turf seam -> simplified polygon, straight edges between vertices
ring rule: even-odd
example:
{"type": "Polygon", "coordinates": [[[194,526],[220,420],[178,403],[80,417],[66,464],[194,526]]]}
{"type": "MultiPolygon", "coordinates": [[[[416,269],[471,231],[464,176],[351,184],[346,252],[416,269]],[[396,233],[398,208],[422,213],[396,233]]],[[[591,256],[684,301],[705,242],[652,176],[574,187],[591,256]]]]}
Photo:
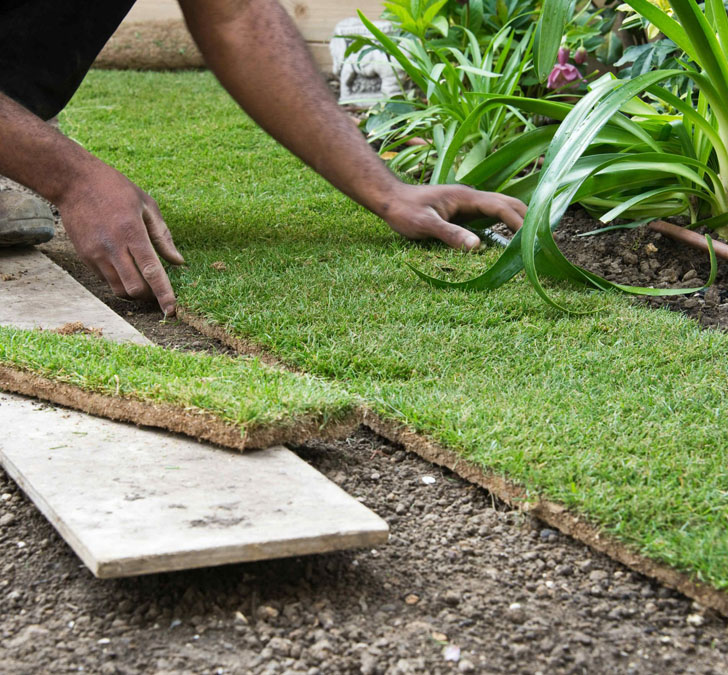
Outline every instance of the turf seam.
{"type": "MultiPolygon", "coordinates": [[[[703,605],[728,617],[728,593],[696,580],[672,567],[658,562],[634,550],[557,502],[529,495],[526,488],[499,475],[480,468],[465,460],[455,452],[426,438],[423,434],[396,422],[389,421],[363,406],[359,414],[362,423],[389,440],[402,445],[427,461],[451,470],[462,478],[484,488],[513,508],[527,513],[633,570],[680,592],[703,605]]],[[[254,355],[269,365],[300,373],[305,371],[289,367],[286,363],[260,346],[229,334],[219,325],[208,322],[202,316],[178,306],[178,318],[203,334],[218,340],[242,354],[254,355]]]]}

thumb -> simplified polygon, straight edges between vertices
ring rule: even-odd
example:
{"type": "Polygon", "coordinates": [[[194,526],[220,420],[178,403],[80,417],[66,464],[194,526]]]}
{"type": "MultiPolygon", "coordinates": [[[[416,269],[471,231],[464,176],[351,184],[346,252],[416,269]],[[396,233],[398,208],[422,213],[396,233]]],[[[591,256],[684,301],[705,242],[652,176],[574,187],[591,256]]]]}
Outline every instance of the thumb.
{"type": "Polygon", "coordinates": [[[438,239],[452,248],[464,250],[468,251],[476,249],[481,243],[479,237],[472,232],[464,228],[449,222],[438,216],[431,221],[431,224],[428,228],[428,235],[438,239]]]}

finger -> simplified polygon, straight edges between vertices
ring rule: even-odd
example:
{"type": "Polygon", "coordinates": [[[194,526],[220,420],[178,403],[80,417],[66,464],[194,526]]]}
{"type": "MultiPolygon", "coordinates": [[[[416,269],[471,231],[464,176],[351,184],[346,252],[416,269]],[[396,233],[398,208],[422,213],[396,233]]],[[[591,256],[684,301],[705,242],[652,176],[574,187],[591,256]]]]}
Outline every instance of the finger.
{"type": "Polygon", "coordinates": [[[477,248],[480,244],[480,240],[478,236],[466,229],[437,217],[432,220],[427,228],[427,235],[438,239],[452,248],[469,251],[477,248]]]}
{"type": "Polygon", "coordinates": [[[157,257],[150,243],[134,243],[129,245],[129,251],[134,260],[139,272],[157,300],[163,312],[168,316],[174,316],[176,309],[176,299],[172,287],[161,263],[157,257]]]}
{"type": "Polygon", "coordinates": [[[504,207],[497,212],[496,216],[513,232],[517,232],[523,225],[523,217],[521,214],[509,207],[504,207]]]}
{"type": "Polygon", "coordinates": [[[117,256],[114,260],[114,266],[127,295],[135,300],[150,301],[154,300],[154,294],[150,286],[140,272],[136,265],[134,260],[127,250],[123,255],[117,256]]]}
{"type": "Polygon", "coordinates": [[[106,261],[100,261],[96,263],[88,263],[91,268],[101,279],[105,280],[110,287],[115,296],[125,299],[129,299],[132,297],[129,293],[127,289],[113,265],[106,261]]]}
{"type": "Polygon", "coordinates": [[[143,216],[151,241],[154,247],[164,259],[173,264],[180,265],[185,263],[184,259],[177,249],[174,243],[170,232],[156,204],[150,204],[145,210],[143,216]]]}
{"type": "Polygon", "coordinates": [[[522,219],[525,218],[528,206],[518,198],[508,197],[509,204],[514,211],[520,215],[522,219]]]}

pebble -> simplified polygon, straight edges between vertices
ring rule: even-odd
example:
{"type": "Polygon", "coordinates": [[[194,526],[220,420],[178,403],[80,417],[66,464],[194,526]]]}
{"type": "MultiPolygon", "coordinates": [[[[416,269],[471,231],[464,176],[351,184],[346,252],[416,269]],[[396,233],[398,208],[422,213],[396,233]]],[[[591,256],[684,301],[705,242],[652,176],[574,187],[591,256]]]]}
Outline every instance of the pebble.
{"type": "Polygon", "coordinates": [[[17,517],[12,513],[4,513],[0,518],[0,527],[5,527],[10,525],[14,523],[17,517]]]}
{"type": "Polygon", "coordinates": [[[458,664],[458,671],[462,673],[473,673],[476,669],[474,664],[470,660],[466,659],[462,659],[458,664]]]}
{"type": "Polygon", "coordinates": [[[589,580],[592,582],[600,582],[608,579],[609,575],[606,571],[598,569],[592,570],[589,574],[589,580]]]}
{"type": "Polygon", "coordinates": [[[520,603],[512,603],[508,608],[506,615],[509,621],[516,624],[523,624],[527,620],[527,616],[526,612],[520,603]]]}
{"type": "Polygon", "coordinates": [[[540,530],[539,536],[543,540],[549,540],[553,538],[555,539],[558,535],[557,531],[549,528],[544,528],[540,530]]]}

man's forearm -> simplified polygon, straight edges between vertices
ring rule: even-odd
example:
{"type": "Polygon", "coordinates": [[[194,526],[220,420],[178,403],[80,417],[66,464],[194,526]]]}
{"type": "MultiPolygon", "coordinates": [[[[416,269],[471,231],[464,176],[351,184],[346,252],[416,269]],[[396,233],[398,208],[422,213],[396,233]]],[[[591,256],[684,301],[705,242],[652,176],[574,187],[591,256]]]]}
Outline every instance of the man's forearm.
{"type": "Polygon", "coordinates": [[[20,105],[0,92],[0,173],[34,190],[52,202],[56,202],[66,189],[69,183],[85,171],[89,171],[96,159],[81,147],[20,105]]]}
{"type": "Polygon", "coordinates": [[[380,215],[386,213],[392,190],[401,185],[371,149],[361,134],[355,132],[351,120],[338,106],[312,59],[303,40],[286,12],[276,0],[180,0],[188,25],[209,66],[241,107],[270,134],[335,186],[359,203],[380,215]]]}

